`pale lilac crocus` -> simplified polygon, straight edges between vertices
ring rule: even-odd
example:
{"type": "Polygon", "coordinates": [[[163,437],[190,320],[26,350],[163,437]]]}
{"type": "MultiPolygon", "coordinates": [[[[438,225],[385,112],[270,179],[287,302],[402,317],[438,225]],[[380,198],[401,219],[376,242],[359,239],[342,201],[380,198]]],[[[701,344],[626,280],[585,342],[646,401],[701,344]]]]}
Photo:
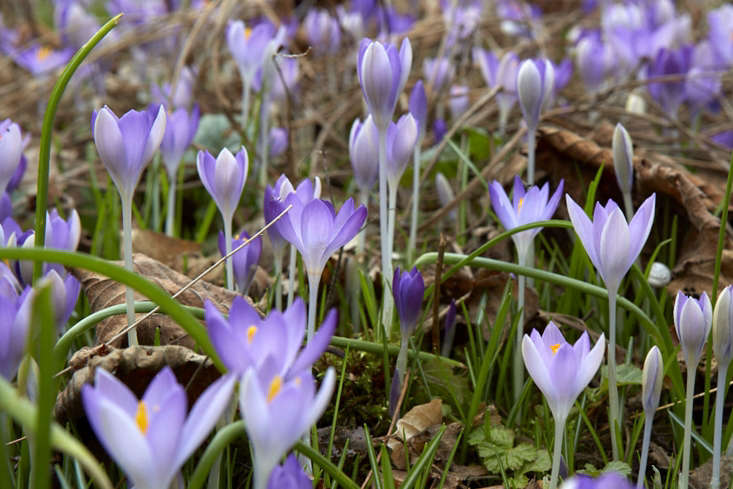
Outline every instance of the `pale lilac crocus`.
{"type": "Polygon", "coordinates": [[[624,127],[618,122],[613,132],[612,145],[612,150],[614,169],[618,185],[622,193],[627,220],[633,215],[633,206],[631,198],[631,194],[633,185],[634,170],[633,163],[633,144],[630,136],[624,127]]]}
{"type": "Polygon", "coordinates": [[[275,466],[271,473],[267,487],[269,489],[312,489],[313,483],[300,465],[295,455],[291,453],[281,465],[275,466]]]}
{"type": "Polygon", "coordinates": [[[289,135],[287,129],[280,127],[274,127],[270,129],[268,138],[269,152],[272,157],[276,157],[279,156],[285,152],[288,146],[288,141],[289,135]]]}
{"type": "Polygon", "coordinates": [[[517,55],[511,51],[504,53],[500,60],[491,52],[486,51],[479,48],[474,48],[473,53],[474,63],[478,64],[485,81],[490,88],[500,87],[500,91],[496,95],[497,104],[499,108],[499,131],[502,136],[504,134],[509,115],[514,105],[517,101],[516,80],[519,67],[519,59],[517,55]]]}
{"type": "Polygon", "coordinates": [[[663,359],[659,348],[655,345],[650,350],[645,359],[642,372],[642,403],[645,419],[644,431],[640,463],[637,481],[637,489],[643,489],[649,447],[654,416],[659,403],[664,377],[664,368],[663,359]]]}
{"type": "Polygon", "coordinates": [[[588,385],[598,370],[602,362],[606,337],[602,334],[592,349],[587,331],[572,345],[567,342],[555,324],[550,321],[541,336],[535,329],[529,336],[525,334],[522,343],[522,358],[531,377],[544,396],[555,420],[555,440],[550,489],[556,489],[559,472],[562,442],[566,420],[573,404],[579,395],[588,385]]]}
{"type": "Polygon", "coordinates": [[[599,91],[603,86],[609,72],[613,69],[614,63],[614,56],[610,46],[601,39],[600,32],[594,31],[582,37],[578,42],[576,46],[576,59],[579,73],[588,91],[593,92],[599,91]]]}
{"type": "MultiPolygon", "coordinates": [[[[354,180],[359,190],[359,203],[368,207],[369,197],[369,192],[376,182],[379,175],[379,160],[378,147],[379,135],[378,130],[370,114],[363,123],[357,118],[352,125],[349,138],[349,152],[350,160],[354,174],[354,180]]],[[[360,254],[364,252],[366,237],[366,228],[359,235],[357,250],[360,254]]]]}
{"type": "Polygon", "coordinates": [[[340,26],[337,19],[331,16],[327,9],[309,9],[303,21],[303,26],[305,30],[307,38],[315,53],[320,55],[337,53],[339,49],[341,38],[340,26]]]}
{"type": "Polygon", "coordinates": [[[31,287],[26,288],[22,294],[18,295],[16,286],[13,282],[13,277],[9,270],[2,264],[3,272],[0,278],[0,313],[4,319],[0,327],[0,376],[11,383],[17,372],[25,351],[28,334],[32,300],[31,287]]]}
{"type": "Polygon", "coordinates": [[[275,224],[282,236],[300,251],[309,283],[309,303],[308,340],[312,339],[315,329],[315,312],[317,304],[317,294],[321,276],[327,262],[331,255],[354,238],[366,220],[367,210],[363,205],[355,208],[353,199],[348,199],[337,212],[331,202],[319,199],[315,199],[304,204],[296,193],[292,193],[284,200],[284,207],[292,205],[290,211],[275,224]]]}
{"type": "Polygon", "coordinates": [[[236,297],[232,303],[228,318],[224,318],[213,303],[207,300],[204,304],[206,326],[213,345],[227,370],[238,375],[244,374],[251,366],[258,371],[271,370],[285,380],[291,380],[303,370],[309,370],[327,348],[337,326],[338,316],[335,309],[330,310],[314,337],[305,347],[301,348],[306,331],[306,311],[304,301],[298,297],[283,313],[274,309],[263,319],[256,309],[244,298],[236,297]]]}
{"type": "MultiPolygon", "coordinates": [[[[206,150],[199,151],[197,159],[197,169],[202,183],[214,200],[223,218],[227,254],[231,253],[232,219],[237,207],[247,178],[249,164],[246,150],[243,146],[235,156],[226,148],[222,149],[216,159],[206,150]]],[[[226,261],[227,273],[227,287],[233,291],[234,279],[231,258],[226,261]]]]}
{"type": "Polygon", "coordinates": [[[303,370],[293,378],[286,379],[269,369],[256,370],[251,367],[245,374],[240,389],[239,406],[251,445],[254,469],[254,489],[266,489],[271,473],[281,459],[298,439],[305,435],[326,409],[335,385],[335,373],[333,367],[329,367],[320,388],[316,391],[315,381],[309,370],[303,370]]]}
{"type": "MultiPolygon", "coordinates": [[[[564,182],[562,180],[551,197],[549,195],[549,184],[545,183],[542,187],[532,186],[526,190],[519,177],[514,177],[513,195],[511,203],[500,183],[495,180],[489,187],[490,200],[494,211],[505,229],[510,230],[516,227],[550,219],[555,212],[562,194],[564,182]]],[[[515,401],[520,394],[524,380],[524,375],[520,357],[521,344],[524,327],[524,315],[526,279],[525,275],[519,275],[518,284],[518,299],[517,304],[519,312],[518,326],[516,330],[513,380],[515,401]]],[[[540,232],[542,228],[534,228],[511,235],[517,249],[518,264],[523,267],[531,266],[532,246],[534,237],[540,232]]]]}
{"type": "Polygon", "coordinates": [[[699,299],[686,295],[679,291],[674,304],[674,320],[675,328],[680,344],[687,369],[686,395],[682,463],[679,476],[679,488],[687,489],[689,478],[693,400],[696,372],[706,341],[711,329],[712,321],[712,306],[709,298],[705,292],[700,295],[699,299]]]}
{"type": "Polygon", "coordinates": [[[725,4],[717,8],[709,11],[707,15],[707,20],[709,28],[708,38],[715,51],[716,58],[722,65],[728,67],[733,65],[733,44],[731,40],[733,37],[733,5],[725,4]]]}
{"type": "MultiPolygon", "coordinates": [[[[79,216],[76,210],[72,209],[66,220],[60,217],[57,208],[46,212],[46,221],[44,247],[50,249],[58,249],[68,251],[76,251],[81,237],[81,224],[79,216]]],[[[33,262],[27,261],[19,261],[18,266],[19,275],[24,284],[32,284],[33,262]]],[[[31,230],[23,234],[18,227],[15,236],[18,244],[26,248],[31,248],[35,246],[35,233],[31,230]]],[[[61,264],[44,263],[42,269],[44,275],[50,270],[55,270],[60,274],[65,275],[65,269],[61,264]]]]}
{"type": "Polygon", "coordinates": [[[547,58],[537,60],[527,60],[522,63],[517,73],[516,89],[523,116],[528,129],[528,162],[527,167],[528,171],[527,178],[529,184],[534,184],[536,134],[541,112],[549,103],[553,95],[554,83],[554,70],[553,65],[547,58]]]}
{"type": "Polygon", "coordinates": [[[197,131],[199,122],[199,108],[196,103],[190,112],[181,107],[169,114],[165,132],[161,143],[160,150],[168,177],[168,197],[166,217],[166,234],[172,237],[174,232],[175,202],[178,169],[183,158],[185,152],[191,144],[197,131]]]}
{"type": "Polygon", "coordinates": [[[444,57],[442,58],[426,58],[423,63],[423,76],[430,87],[433,93],[438,92],[446,85],[452,81],[455,73],[455,68],[449,59],[444,57]]]}
{"type": "MultiPolygon", "coordinates": [[[[132,109],[119,118],[106,106],[92,116],[93,136],[100,156],[119,192],[122,204],[123,226],[123,252],[126,269],[133,271],[132,250],[132,202],[134,191],[144,169],[160,146],[165,131],[166,121],[165,110],[161,104],[156,114],[152,110],[138,112],[132,109]]],[[[135,320],[133,289],[126,287],[126,296],[128,327],[132,325],[135,320]]],[[[129,345],[137,345],[137,333],[133,327],[128,334],[129,345]]]]}
{"type": "Polygon", "coordinates": [[[425,287],[422,275],[415,267],[410,271],[401,271],[398,266],[395,271],[392,283],[392,292],[394,296],[395,304],[400,321],[401,339],[395,374],[399,379],[400,386],[403,381],[407,365],[407,351],[408,341],[418,324],[422,311],[422,304],[425,287]]]}
{"type": "MultiPolygon", "coordinates": [[[[262,239],[258,236],[243,248],[233,254],[232,258],[233,262],[233,272],[237,289],[241,294],[246,296],[258,266],[262,248],[262,239]]],[[[246,241],[250,239],[249,234],[244,231],[232,239],[232,249],[236,249],[246,241]]],[[[226,246],[224,233],[220,232],[218,240],[218,247],[222,256],[226,255],[226,246]]]]}
{"type": "Polygon", "coordinates": [[[633,485],[624,477],[620,474],[615,472],[606,472],[595,478],[585,475],[576,475],[565,481],[560,487],[560,489],[632,489],[633,485]]]}
{"type": "Polygon", "coordinates": [[[73,312],[77,302],[81,288],[80,282],[72,274],[66,274],[65,279],[55,270],[50,270],[41,280],[39,283],[48,282],[51,286],[53,310],[57,332],[61,333],[73,312]]]}
{"type": "Polygon", "coordinates": [[[574,228],[590,259],[605,283],[608,292],[609,314],[609,353],[608,357],[610,417],[612,432],[611,440],[614,459],[618,459],[619,454],[616,433],[619,409],[616,379],[615,341],[616,325],[616,297],[621,281],[638,257],[649,235],[653,221],[655,205],[655,194],[651,195],[641,206],[628,224],[622,211],[613,200],[609,200],[605,207],[596,202],[593,221],[589,219],[582,208],[567,194],[566,201],[569,216],[574,228]]]}
{"type": "Polygon", "coordinates": [[[655,100],[670,117],[676,118],[679,109],[686,98],[686,86],[685,79],[692,66],[692,55],[693,51],[691,45],[686,45],[676,49],[663,48],[658,51],[650,63],[646,76],[651,79],[673,75],[679,75],[680,79],[676,81],[671,80],[665,81],[650,81],[647,86],[650,94],[655,100]]]}
{"type": "Polygon", "coordinates": [[[416,120],[418,129],[418,137],[413,149],[413,185],[412,206],[410,228],[407,251],[408,263],[412,263],[416,243],[419,212],[420,180],[420,172],[421,148],[426,132],[428,113],[427,98],[424,86],[422,80],[418,80],[414,86],[411,92],[408,105],[409,111],[416,120]]]}
{"type": "Polygon", "coordinates": [[[69,48],[55,49],[36,41],[27,48],[16,51],[12,56],[14,61],[20,66],[28,71],[35,76],[44,75],[58,69],[62,66],[66,64],[73,54],[73,50],[69,48]]]}
{"type": "Polygon", "coordinates": [[[733,286],[729,285],[722,290],[715,304],[712,321],[712,337],[713,351],[718,364],[718,370],[716,400],[714,424],[713,467],[712,471],[711,484],[711,489],[719,489],[720,483],[721,450],[723,431],[722,424],[727,382],[727,372],[733,356],[733,309],[731,305],[733,294],[733,286]]]}
{"type": "Polygon", "coordinates": [[[182,466],[209,434],[227,406],[233,392],[235,376],[224,376],[209,386],[200,396],[187,416],[186,411],[187,399],[184,387],[178,383],[172,370],[167,366],[155,376],[148,386],[142,398],[138,400],[128,387],[102,368],[97,368],[94,387],[86,383],[82,388],[82,400],[89,423],[104,448],[123,470],[132,486],[138,489],[157,489],[170,487],[182,466]]]}
{"type": "Polygon", "coordinates": [[[6,190],[21,161],[23,149],[23,139],[18,124],[13,122],[8,119],[0,122],[0,193],[4,193],[6,190]]]}

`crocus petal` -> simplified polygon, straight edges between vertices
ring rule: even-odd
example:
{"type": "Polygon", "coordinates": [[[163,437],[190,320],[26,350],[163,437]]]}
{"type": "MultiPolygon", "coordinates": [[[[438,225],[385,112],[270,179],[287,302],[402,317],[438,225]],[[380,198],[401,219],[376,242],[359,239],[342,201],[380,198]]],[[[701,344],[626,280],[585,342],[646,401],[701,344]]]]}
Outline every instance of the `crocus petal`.
{"type": "Polygon", "coordinates": [[[122,186],[126,183],[123,177],[127,163],[126,149],[123,140],[122,134],[118,125],[117,118],[112,114],[110,110],[105,107],[99,111],[95,120],[94,131],[94,137],[96,146],[102,160],[119,190],[126,192],[130,192],[133,190],[127,186],[122,186]]]}
{"type": "Polygon", "coordinates": [[[337,323],[338,315],[337,310],[334,308],[329,311],[327,316],[311,340],[300,353],[293,363],[289,370],[292,372],[299,372],[311,367],[327,348],[334,333],[337,323]]]}
{"type": "Polygon", "coordinates": [[[566,203],[569,216],[574,228],[593,264],[596,268],[600,268],[600,262],[598,258],[597,252],[594,246],[594,233],[593,224],[584,211],[567,193],[566,196],[566,203]]]}
{"type": "Polygon", "coordinates": [[[552,392],[553,384],[552,379],[550,378],[548,366],[543,360],[534,342],[525,333],[522,343],[522,354],[525,366],[528,372],[537,386],[545,396],[552,392]]]}
{"type": "Polygon", "coordinates": [[[618,209],[610,215],[603,229],[599,253],[601,260],[601,266],[599,270],[609,291],[615,293],[618,289],[622,278],[628,271],[631,264],[628,259],[628,251],[631,244],[631,238],[626,220],[621,211],[618,209]]]}
{"type": "Polygon", "coordinates": [[[134,417],[137,409],[138,400],[128,387],[111,374],[102,368],[98,368],[95,374],[95,388],[100,395],[117,405],[131,417],[134,417]]]}
{"type": "Polygon", "coordinates": [[[639,208],[636,213],[632,218],[629,224],[630,239],[630,246],[628,251],[629,267],[633,264],[647,240],[653,224],[655,211],[655,202],[656,194],[651,194],[639,208]]]}
{"type": "Polygon", "coordinates": [[[157,114],[149,131],[149,134],[145,142],[142,159],[143,165],[150,161],[153,155],[159,148],[165,133],[166,123],[166,114],[163,105],[160,105],[157,114]]]}

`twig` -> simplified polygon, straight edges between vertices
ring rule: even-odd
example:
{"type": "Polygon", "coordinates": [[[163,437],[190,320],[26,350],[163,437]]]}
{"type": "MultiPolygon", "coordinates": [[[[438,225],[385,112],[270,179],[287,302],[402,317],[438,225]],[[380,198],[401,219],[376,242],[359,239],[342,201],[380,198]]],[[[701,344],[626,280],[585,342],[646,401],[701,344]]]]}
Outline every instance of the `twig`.
{"type": "Polygon", "coordinates": [[[433,353],[438,354],[440,351],[440,334],[439,305],[441,282],[441,278],[443,266],[443,261],[446,245],[446,241],[445,236],[441,232],[435,275],[435,282],[433,302],[433,322],[432,335],[433,353]]]}

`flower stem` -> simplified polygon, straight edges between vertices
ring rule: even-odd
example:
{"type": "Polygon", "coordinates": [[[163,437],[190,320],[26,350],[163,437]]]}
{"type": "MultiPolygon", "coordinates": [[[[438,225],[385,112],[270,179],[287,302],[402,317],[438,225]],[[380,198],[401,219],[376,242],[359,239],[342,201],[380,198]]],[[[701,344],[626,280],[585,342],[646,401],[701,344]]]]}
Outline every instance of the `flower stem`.
{"type": "Polygon", "coordinates": [[[170,236],[174,236],[174,225],[176,197],[176,192],[177,180],[175,174],[169,177],[169,182],[167,203],[166,224],[166,235],[170,236]]]}
{"type": "Polygon", "coordinates": [[[154,231],[159,231],[160,229],[160,174],[159,167],[160,169],[160,153],[156,152],[155,156],[154,156],[151,169],[152,175],[152,226],[154,231]]]}
{"type": "Polygon", "coordinates": [[[624,207],[627,220],[630,222],[633,217],[634,213],[633,205],[630,193],[623,192],[624,207]]]}
{"type": "Polygon", "coordinates": [[[411,222],[410,228],[409,239],[407,250],[407,262],[411,264],[415,255],[416,239],[419,211],[420,170],[421,146],[421,138],[419,138],[415,146],[413,156],[413,190],[411,222]]]}
{"type": "Polygon", "coordinates": [[[651,434],[652,429],[654,412],[646,413],[643,439],[640,463],[637,482],[637,489],[643,489],[645,477],[651,434]]]}
{"type": "MultiPolygon", "coordinates": [[[[129,271],[133,272],[132,243],[132,196],[121,196],[123,221],[123,255],[125,264],[125,268],[129,271]]],[[[133,289],[128,286],[125,291],[128,327],[132,325],[135,321],[134,300],[133,289]]],[[[134,327],[128,333],[128,346],[134,346],[138,345],[137,333],[134,327]]]]}
{"type": "Polygon", "coordinates": [[[241,123],[243,131],[247,134],[247,130],[250,100],[250,86],[251,84],[249,79],[243,76],[242,83],[243,81],[242,102],[242,111],[241,115],[242,119],[241,123]]]}
{"type": "Polygon", "coordinates": [[[719,364],[717,383],[716,402],[714,422],[714,437],[713,462],[711,484],[711,489],[719,489],[720,485],[721,442],[723,433],[722,428],[722,423],[726,386],[726,382],[728,365],[724,363],[719,364]]]}
{"type": "Polygon", "coordinates": [[[388,219],[389,241],[389,255],[392,256],[394,249],[395,230],[396,220],[396,204],[397,192],[399,184],[399,181],[394,182],[388,181],[388,219]]]}
{"type": "Polygon", "coordinates": [[[693,398],[695,382],[695,377],[698,361],[687,363],[687,380],[686,393],[685,412],[684,427],[683,450],[683,455],[680,478],[678,485],[679,489],[688,489],[689,479],[690,456],[692,423],[692,416],[693,398]]]}
{"type": "Polygon", "coordinates": [[[268,95],[266,91],[267,87],[263,87],[260,106],[260,122],[259,126],[260,130],[258,149],[260,156],[260,167],[259,180],[260,186],[264,188],[267,180],[267,170],[269,159],[268,122],[269,110],[269,105],[267,101],[268,95]]]}
{"type": "Polygon", "coordinates": [[[616,360],[615,356],[616,338],[616,298],[617,290],[609,290],[608,300],[609,308],[609,331],[608,354],[608,369],[609,407],[609,421],[611,437],[612,451],[613,460],[619,460],[619,450],[617,436],[617,432],[619,420],[619,402],[616,375],[616,360]]]}
{"type": "Polygon", "coordinates": [[[296,266],[296,249],[291,243],[290,247],[289,270],[289,285],[288,292],[287,307],[290,307],[293,301],[294,297],[295,284],[296,266]]]}
{"type": "Polygon", "coordinates": [[[533,185],[535,176],[535,159],[536,137],[536,128],[531,128],[527,130],[528,144],[528,154],[527,177],[527,181],[529,185],[533,185]]]}
{"type": "Polygon", "coordinates": [[[275,306],[278,311],[282,311],[282,267],[283,249],[282,247],[276,250],[273,249],[273,258],[274,274],[276,282],[275,289],[275,306]]]}
{"type": "MultiPolygon", "coordinates": [[[[224,217],[225,248],[226,254],[229,255],[232,250],[232,223],[231,218],[224,217]]],[[[232,256],[226,259],[226,275],[227,289],[234,291],[233,263],[232,256]]]]}
{"type": "MultiPolygon", "coordinates": [[[[365,248],[366,236],[366,227],[359,232],[357,244],[357,255],[360,256],[364,253],[365,248]]],[[[368,207],[369,195],[367,190],[360,189],[359,195],[359,199],[360,203],[366,207],[368,207]]]]}
{"type": "Polygon", "coordinates": [[[315,327],[316,313],[318,298],[318,290],[320,279],[320,273],[318,274],[308,273],[309,289],[308,317],[307,332],[307,342],[309,344],[315,333],[315,327]]]}
{"type": "Polygon", "coordinates": [[[559,471],[561,459],[561,452],[564,433],[566,418],[564,418],[559,420],[555,418],[555,435],[553,457],[551,476],[549,489],[556,489],[558,483],[559,471]]]}
{"type": "Polygon", "coordinates": [[[382,262],[383,294],[383,299],[382,320],[385,336],[389,338],[389,333],[391,326],[391,321],[393,314],[393,299],[389,284],[392,277],[392,262],[390,248],[387,208],[387,181],[386,168],[387,164],[386,145],[386,128],[380,128],[379,133],[379,206],[380,228],[380,235],[382,262]]]}
{"type": "Polygon", "coordinates": [[[400,385],[402,385],[407,368],[408,337],[408,336],[402,333],[401,338],[400,349],[398,355],[396,363],[396,367],[400,377],[400,385]]]}
{"type": "MultiPolygon", "coordinates": [[[[525,275],[518,275],[518,298],[517,305],[519,317],[517,323],[516,329],[513,367],[514,373],[513,378],[514,382],[513,384],[514,402],[518,401],[523,390],[524,378],[524,368],[521,351],[522,340],[524,328],[524,316],[526,277],[525,275]]],[[[527,254],[521,251],[518,258],[519,266],[526,266],[527,254]]]]}

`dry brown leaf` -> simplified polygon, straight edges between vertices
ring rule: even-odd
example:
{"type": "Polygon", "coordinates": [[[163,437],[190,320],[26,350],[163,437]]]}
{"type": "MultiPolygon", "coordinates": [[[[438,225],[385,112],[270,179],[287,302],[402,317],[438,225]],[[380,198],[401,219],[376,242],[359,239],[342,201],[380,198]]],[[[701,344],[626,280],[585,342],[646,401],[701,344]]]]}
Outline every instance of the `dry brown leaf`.
{"type": "MultiPolygon", "coordinates": [[[[72,271],[82,283],[82,290],[86,293],[92,313],[112,305],[124,303],[125,286],[104,276],[81,269],[72,271]]],[[[166,315],[154,314],[137,326],[139,344],[153,345],[156,329],[160,327],[160,345],[177,344],[193,349],[195,344],[185,331],[166,315]]],[[[172,295],[190,282],[190,278],[145,255],[137,253],[134,256],[134,268],[137,273],[150,280],[172,295]]],[[[226,289],[201,280],[177,298],[181,304],[203,308],[204,299],[208,299],[222,310],[228,310],[232,301],[237,294],[226,289]]],[[[127,326],[127,319],[123,314],[106,319],[98,324],[96,330],[98,344],[107,343],[127,326]]],[[[115,347],[124,347],[128,339],[124,336],[110,344],[115,347]]],[[[145,300],[143,296],[136,296],[136,300],[145,300]]]]}
{"type": "MultiPolygon", "coordinates": [[[[152,379],[163,367],[168,366],[174,371],[179,382],[186,386],[190,405],[210,383],[219,377],[219,373],[209,358],[181,346],[168,345],[159,347],[147,346],[139,346],[108,350],[105,355],[96,355],[86,359],[82,368],[76,370],[63,391],[58,394],[54,411],[55,419],[61,423],[82,417],[83,413],[80,394],[82,386],[86,383],[92,383],[97,368],[103,368],[114,375],[131,389],[136,395],[141,396],[152,379]]],[[[84,348],[75,355],[84,355],[90,349],[84,348]]]]}
{"type": "Polygon", "coordinates": [[[429,429],[429,428],[438,426],[442,421],[442,400],[437,398],[427,403],[418,405],[409,410],[402,418],[397,421],[394,434],[387,442],[387,446],[392,451],[391,458],[395,466],[400,469],[406,468],[406,461],[404,451],[404,442],[409,443],[413,438],[429,429]]]}
{"type": "Polygon", "coordinates": [[[200,244],[193,241],[186,240],[168,236],[166,234],[144,229],[133,229],[132,234],[133,249],[137,252],[148,256],[178,271],[182,271],[184,258],[190,257],[201,252],[201,248],[200,244]]]}

